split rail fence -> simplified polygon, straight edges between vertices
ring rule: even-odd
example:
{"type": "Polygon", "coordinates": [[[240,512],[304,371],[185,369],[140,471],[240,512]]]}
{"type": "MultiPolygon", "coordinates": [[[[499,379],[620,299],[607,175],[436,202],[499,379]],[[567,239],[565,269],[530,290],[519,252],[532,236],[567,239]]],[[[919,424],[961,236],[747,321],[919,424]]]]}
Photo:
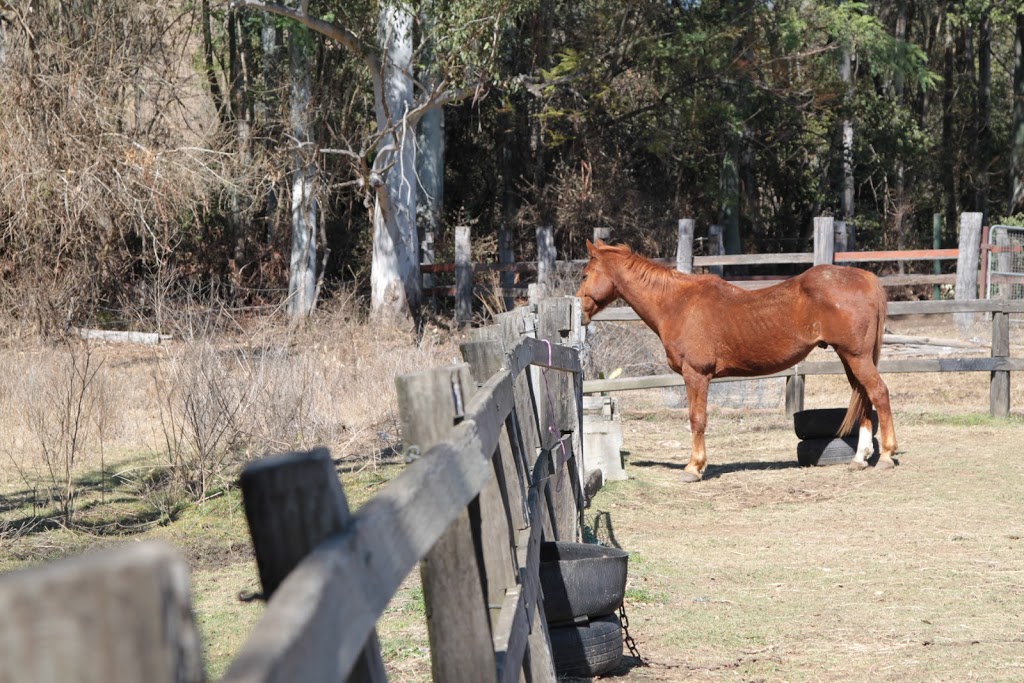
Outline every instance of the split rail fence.
{"type": "MultiPolygon", "coordinates": [[[[540,540],[580,540],[582,506],[582,373],[578,350],[582,337],[578,299],[541,300],[533,313],[522,308],[499,316],[496,325],[474,331],[474,340],[461,346],[466,363],[397,378],[404,450],[411,463],[368,502],[352,513],[330,455],[325,449],[274,456],[252,463],[243,471],[240,482],[264,596],[268,599],[266,611],[222,680],[226,683],[258,682],[377,681],[386,680],[375,624],[407,575],[419,564],[425,600],[433,679],[445,682],[554,682],[555,676],[538,575],[540,540]]],[[[0,576],[0,683],[54,681],[185,683],[204,680],[201,645],[193,622],[186,563],[168,544],[148,542],[0,576]]]]}
{"type": "MultiPolygon", "coordinates": [[[[1010,414],[1010,372],[1024,370],[1024,358],[1010,357],[1010,314],[1024,313],[1024,300],[993,299],[989,300],[953,300],[902,302],[889,302],[888,316],[951,314],[968,317],[981,313],[991,315],[992,333],[990,358],[889,359],[881,358],[878,369],[883,373],[956,372],[990,372],[990,415],[1004,418],[1010,414]]],[[[806,375],[844,375],[845,371],[839,360],[802,362],[787,370],[758,378],[786,377],[786,411],[789,416],[803,409],[806,375]]],[[[584,383],[584,393],[594,393],[678,386],[684,386],[683,378],[675,373],[641,377],[589,380],[584,383]]],[[[629,306],[603,310],[592,318],[592,323],[633,321],[640,322],[639,316],[629,306]]],[[[752,378],[733,377],[712,380],[716,382],[744,381],[752,378]]],[[[891,335],[884,335],[890,341],[895,341],[891,335]]]]}
{"type": "MultiPolygon", "coordinates": [[[[940,285],[955,285],[957,299],[975,299],[986,291],[985,267],[988,253],[1003,250],[999,245],[988,245],[988,230],[983,230],[981,213],[963,213],[960,222],[957,248],[939,248],[939,223],[936,228],[935,249],[875,251],[858,251],[854,249],[855,237],[847,224],[829,217],[814,218],[813,252],[725,255],[721,226],[709,226],[705,255],[694,255],[695,223],[694,219],[679,219],[678,224],[677,254],[675,258],[653,259],[689,274],[696,268],[721,275],[725,266],[810,265],[825,263],[857,264],[918,261],[931,261],[935,272],[885,275],[880,278],[885,287],[933,285],[938,300],[940,285]],[[956,272],[941,273],[940,261],[956,261],[956,272]],[[979,283],[979,265],[982,276],[979,283]]],[[[506,306],[511,307],[512,297],[529,296],[531,301],[541,298],[552,275],[563,268],[582,268],[586,260],[557,261],[551,226],[537,228],[538,261],[531,262],[475,264],[471,262],[470,228],[461,226],[455,230],[455,263],[427,263],[420,267],[424,282],[424,292],[429,296],[455,296],[455,318],[463,324],[472,320],[472,303],[475,294],[489,293],[504,298],[506,306]],[[501,273],[501,286],[474,285],[474,274],[501,273]],[[455,286],[433,286],[433,277],[440,273],[455,273],[455,286]],[[521,276],[535,273],[535,283],[514,286],[509,276],[521,276]]],[[[780,277],[771,276],[742,278],[730,276],[735,285],[747,288],[759,288],[777,283],[780,277]]],[[[594,228],[594,239],[607,239],[610,233],[608,228],[594,228]]],[[[1024,276],[1014,281],[1024,283],[1024,276]]]]}

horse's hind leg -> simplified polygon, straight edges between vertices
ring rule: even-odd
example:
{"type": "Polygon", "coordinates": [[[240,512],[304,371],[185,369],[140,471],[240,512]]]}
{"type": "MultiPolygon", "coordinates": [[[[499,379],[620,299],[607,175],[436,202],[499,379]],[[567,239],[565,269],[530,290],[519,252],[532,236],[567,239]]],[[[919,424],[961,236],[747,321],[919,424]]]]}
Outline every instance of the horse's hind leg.
{"type": "Polygon", "coordinates": [[[707,396],[710,379],[693,371],[689,372],[683,370],[683,375],[687,392],[693,445],[689,462],[685,468],[682,477],[683,481],[687,483],[693,483],[701,480],[707,463],[705,444],[705,432],[707,420],[707,396]]]}
{"type": "MultiPolygon", "coordinates": [[[[867,391],[851,370],[845,358],[841,357],[849,383],[853,392],[851,396],[851,410],[855,411],[854,419],[858,428],[858,440],[855,455],[850,464],[850,469],[859,470],[868,468],[868,460],[874,452],[871,417],[871,409],[872,403],[867,391]]],[[[847,432],[836,436],[848,436],[847,432]]]]}
{"type": "MultiPolygon", "coordinates": [[[[857,381],[867,393],[878,414],[880,443],[880,456],[876,466],[882,470],[894,467],[893,455],[897,447],[888,389],[871,358],[847,357],[844,362],[857,381]]],[[[871,427],[868,420],[866,429],[870,438],[871,427]]],[[[861,421],[861,433],[864,434],[864,419],[861,421]]],[[[865,418],[870,420],[870,409],[865,418]]],[[[862,451],[858,447],[858,454],[862,451]]]]}

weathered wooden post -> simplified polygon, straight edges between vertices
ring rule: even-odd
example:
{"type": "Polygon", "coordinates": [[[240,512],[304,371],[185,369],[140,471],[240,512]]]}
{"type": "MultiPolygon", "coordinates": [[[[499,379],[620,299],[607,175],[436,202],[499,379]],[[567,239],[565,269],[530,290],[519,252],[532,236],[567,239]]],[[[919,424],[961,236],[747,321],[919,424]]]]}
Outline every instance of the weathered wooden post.
{"type": "Polygon", "coordinates": [[[695,220],[688,218],[678,219],[678,234],[676,264],[676,269],[680,272],[689,274],[693,272],[693,244],[695,220]]]}
{"type": "Polygon", "coordinates": [[[834,262],[835,248],[835,234],[834,221],[833,217],[814,217],[813,238],[814,242],[813,257],[815,265],[824,264],[831,264],[834,262]]]}
{"type": "Polygon", "coordinates": [[[455,318],[458,325],[463,326],[468,325],[472,319],[473,281],[471,251],[471,235],[469,226],[455,226],[455,267],[456,295],[455,318]]]}
{"type": "MultiPolygon", "coordinates": [[[[421,241],[420,250],[420,259],[421,265],[433,265],[436,261],[435,256],[434,231],[431,229],[426,231],[421,241]]],[[[435,280],[432,273],[421,273],[421,284],[424,289],[433,289],[435,280]]],[[[431,307],[436,306],[436,298],[432,291],[428,298],[431,307]]]]}
{"type": "MultiPolygon", "coordinates": [[[[983,214],[976,212],[966,212],[961,215],[955,294],[955,300],[972,300],[977,298],[978,288],[978,275],[983,214]]],[[[954,317],[962,333],[966,333],[975,320],[975,313],[955,313],[954,317]]]]}
{"type": "MultiPolygon", "coordinates": [[[[933,249],[941,249],[942,241],[942,213],[933,213],[933,249]]],[[[940,259],[933,260],[933,274],[940,275],[942,271],[940,259]]],[[[941,300],[941,289],[939,284],[933,285],[933,300],[941,300]]]]}
{"type": "MultiPolygon", "coordinates": [[[[420,564],[427,613],[428,633],[431,650],[433,680],[472,683],[493,679],[496,671],[487,591],[484,586],[478,541],[475,537],[471,517],[479,518],[479,497],[456,518],[420,564]]],[[[471,393],[475,388],[468,366],[440,368],[397,378],[398,400],[403,440],[407,449],[422,454],[443,439],[462,416],[471,393]]]]}
{"type": "Polygon", "coordinates": [[[174,549],[164,542],[151,541],[94,553],[0,576],[0,680],[21,683],[48,683],[54,681],[103,681],[109,683],[199,683],[204,680],[200,641],[192,616],[187,565],[174,549]]]}
{"type": "Polygon", "coordinates": [[[849,251],[849,235],[846,221],[834,221],[834,253],[844,252],[849,251]]]}
{"type": "MultiPolygon", "coordinates": [[[[328,450],[322,448],[307,452],[294,452],[260,459],[246,466],[240,477],[244,506],[262,585],[264,598],[268,600],[294,568],[325,540],[344,531],[352,516],[328,450]]],[[[374,630],[368,638],[364,649],[347,680],[353,682],[381,682],[387,680],[377,635],[374,630]]]]}
{"type": "MultiPolygon", "coordinates": [[[[708,227],[708,242],[707,246],[708,254],[714,256],[723,255],[725,252],[723,237],[723,226],[713,225],[708,227]]],[[[721,277],[724,273],[724,266],[712,266],[708,268],[708,271],[721,277]]]]}
{"type": "MultiPolygon", "coordinates": [[[[991,373],[990,386],[990,414],[994,417],[1008,417],[1010,413],[1010,370],[996,370],[991,373]]],[[[1004,311],[997,311],[992,314],[992,344],[991,357],[1005,359],[1010,356],[1010,332],[1009,315],[1004,311]]]]}
{"type": "Polygon", "coordinates": [[[550,285],[555,272],[556,252],[554,243],[553,230],[551,225],[538,227],[536,232],[537,248],[537,256],[538,282],[543,285],[550,285]]]}
{"type": "Polygon", "coordinates": [[[592,242],[596,244],[599,241],[608,242],[611,237],[612,229],[609,227],[595,227],[593,230],[592,242]]]}
{"type": "Polygon", "coordinates": [[[791,417],[796,413],[804,410],[805,382],[805,375],[798,374],[799,366],[794,369],[794,374],[787,375],[785,387],[785,409],[787,417],[791,417]]]}

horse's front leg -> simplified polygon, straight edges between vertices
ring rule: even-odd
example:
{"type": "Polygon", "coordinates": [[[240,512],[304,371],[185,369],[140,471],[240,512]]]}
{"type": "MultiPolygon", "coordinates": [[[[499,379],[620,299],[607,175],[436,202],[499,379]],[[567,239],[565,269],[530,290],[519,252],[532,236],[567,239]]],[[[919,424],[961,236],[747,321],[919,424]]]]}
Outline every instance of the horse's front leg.
{"type": "Polygon", "coordinates": [[[684,368],[682,372],[687,391],[689,408],[689,416],[692,434],[693,446],[689,462],[685,468],[682,477],[683,481],[687,483],[693,483],[701,480],[707,464],[705,445],[705,432],[707,421],[707,397],[710,378],[693,370],[684,368]]]}

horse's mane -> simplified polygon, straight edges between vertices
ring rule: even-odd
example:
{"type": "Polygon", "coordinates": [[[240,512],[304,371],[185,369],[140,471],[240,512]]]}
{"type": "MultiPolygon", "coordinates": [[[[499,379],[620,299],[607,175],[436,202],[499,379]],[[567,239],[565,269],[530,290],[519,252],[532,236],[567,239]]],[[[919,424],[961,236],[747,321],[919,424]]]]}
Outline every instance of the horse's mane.
{"type": "Polygon", "coordinates": [[[627,245],[601,245],[602,250],[611,252],[622,258],[622,266],[627,270],[641,283],[645,286],[664,290],[670,286],[678,283],[683,275],[675,269],[653,261],[635,252],[627,245]]]}

